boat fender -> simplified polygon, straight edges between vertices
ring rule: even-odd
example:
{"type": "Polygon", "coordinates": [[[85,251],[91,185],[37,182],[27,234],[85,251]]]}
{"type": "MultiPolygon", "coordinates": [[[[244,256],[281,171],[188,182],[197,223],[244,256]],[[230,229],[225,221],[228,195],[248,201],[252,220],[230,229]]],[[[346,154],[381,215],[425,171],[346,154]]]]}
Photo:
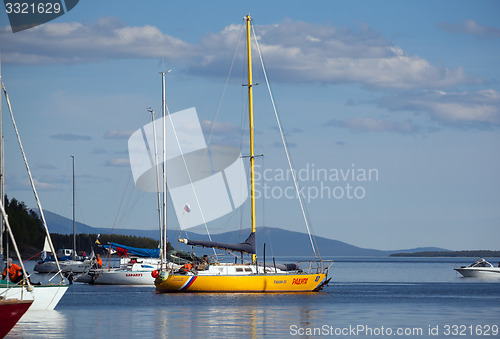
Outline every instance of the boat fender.
{"type": "Polygon", "coordinates": [[[166,281],[168,279],[169,273],[168,271],[161,271],[159,274],[159,275],[158,279],[162,281],[166,281]]]}
{"type": "Polygon", "coordinates": [[[156,279],[159,275],[159,272],[156,270],[154,270],[151,272],[151,276],[156,279]]]}

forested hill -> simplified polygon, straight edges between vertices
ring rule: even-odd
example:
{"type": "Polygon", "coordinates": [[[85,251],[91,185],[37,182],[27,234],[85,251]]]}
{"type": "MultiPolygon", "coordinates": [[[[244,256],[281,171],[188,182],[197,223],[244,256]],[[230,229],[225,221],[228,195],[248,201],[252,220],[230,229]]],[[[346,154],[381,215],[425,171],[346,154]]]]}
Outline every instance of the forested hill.
{"type": "MultiPolygon", "coordinates": [[[[20,202],[14,198],[10,200],[5,195],[4,204],[12,230],[23,259],[27,259],[41,253],[45,238],[45,232],[42,222],[37,213],[33,209],[28,209],[24,202],[20,202]]],[[[100,239],[101,243],[105,244],[110,241],[133,247],[154,248],[158,248],[158,241],[150,238],[126,235],[114,235],[101,234],[100,239]]],[[[87,253],[91,253],[93,247],[97,253],[99,251],[95,243],[98,234],[77,234],[76,241],[78,251],[84,251],[87,253]]],[[[68,248],[73,248],[73,235],[51,233],[51,238],[55,249],[68,248]]],[[[7,244],[9,236],[4,236],[3,241],[4,254],[7,255],[7,247],[9,250],[9,256],[15,257],[14,247],[11,241],[7,244]]]]}
{"type": "MultiPolygon", "coordinates": [[[[43,247],[44,240],[42,223],[36,212],[32,209],[28,209],[24,202],[20,202],[13,197],[10,201],[6,195],[4,201],[4,206],[8,216],[8,220],[20,251],[22,253],[35,253],[43,247]]],[[[6,251],[8,247],[12,254],[14,251],[11,241],[7,246],[8,237],[4,235],[3,244],[4,251],[6,251]]]]}
{"type": "Polygon", "coordinates": [[[461,251],[429,251],[409,253],[394,253],[389,256],[397,257],[486,257],[491,258],[496,257],[500,257],[500,251],[484,250],[465,250],[461,251]]]}

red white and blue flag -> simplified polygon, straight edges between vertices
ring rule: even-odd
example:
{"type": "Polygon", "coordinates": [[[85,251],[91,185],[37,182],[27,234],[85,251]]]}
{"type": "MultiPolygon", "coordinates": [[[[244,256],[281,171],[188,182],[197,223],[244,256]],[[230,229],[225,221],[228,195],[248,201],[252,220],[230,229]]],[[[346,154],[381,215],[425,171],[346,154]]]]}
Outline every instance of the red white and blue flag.
{"type": "Polygon", "coordinates": [[[185,207],[184,205],[184,209],[188,214],[191,210],[189,204],[186,203],[185,207]]]}

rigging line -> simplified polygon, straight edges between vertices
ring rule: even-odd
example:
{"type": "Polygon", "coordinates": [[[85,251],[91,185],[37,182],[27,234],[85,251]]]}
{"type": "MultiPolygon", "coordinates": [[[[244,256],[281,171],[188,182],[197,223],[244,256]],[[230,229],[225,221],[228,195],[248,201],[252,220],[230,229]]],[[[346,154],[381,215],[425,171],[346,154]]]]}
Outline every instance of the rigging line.
{"type": "MultiPolygon", "coordinates": [[[[211,123],[210,128],[207,139],[207,145],[211,145],[211,143],[215,128],[215,125],[218,120],[222,105],[229,82],[234,66],[235,62],[241,42],[241,39],[237,39],[237,44],[233,56],[226,79],[217,108],[215,115],[211,123]]],[[[206,222],[204,219],[204,223],[208,236],[211,241],[211,237],[206,224],[206,222]]],[[[238,36],[242,35],[243,27],[241,27],[238,36]]],[[[203,156],[204,157],[208,156],[209,152],[205,152],[203,156]]],[[[200,165],[199,171],[201,171],[201,167],[200,165]]],[[[193,190],[195,193],[194,185],[193,190]]],[[[203,220],[204,218],[202,213],[203,220]]],[[[200,207],[202,206],[198,204],[200,207]]],[[[186,234],[187,237],[187,231],[186,234]]],[[[215,255],[215,249],[214,252],[215,255]]]]}
{"type": "Polygon", "coordinates": [[[150,108],[150,109],[147,110],[151,112],[152,117],[154,141],[154,151],[155,156],[154,163],[156,169],[156,173],[157,195],[157,201],[158,217],[160,236],[161,234],[162,224],[161,201],[160,182],[159,165],[158,152],[156,136],[156,126],[154,114],[154,110],[150,108]]]}
{"type": "MultiPolygon", "coordinates": [[[[237,54],[242,39],[237,39],[237,45],[234,52],[232,60],[223,90],[221,94],[215,115],[211,123],[210,128],[208,135],[207,142],[207,148],[211,143],[215,127],[215,123],[218,121],[218,116],[219,116],[223,100],[225,95],[235,62],[237,54]]],[[[204,218],[202,212],[202,216],[209,238],[211,238],[204,218]]],[[[204,152],[203,157],[207,157],[209,152],[204,152]]],[[[242,29],[241,27],[240,30],[239,35],[241,35],[242,29]]],[[[201,165],[198,170],[201,171],[201,165]]],[[[193,187],[193,191],[195,191],[194,186],[193,187]]],[[[198,203],[198,199],[196,198],[196,199],[198,203]]],[[[187,171],[187,165],[186,168],[187,171]]],[[[167,110],[168,112],[168,107],[167,110]]]]}
{"type": "MultiPolygon", "coordinates": [[[[29,278],[27,274],[27,271],[24,266],[20,252],[13,234],[12,229],[8,220],[8,217],[2,202],[0,202],[0,212],[2,216],[12,244],[13,244],[14,249],[17,256],[22,269],[23,276],[28,286],[27,290],[31,292],[33,289],[29,278]]],[[[59,274],[61,271],[58,262],[56,258],[56,262],[60,271],[59,274]]],[[[61,277],[63,277],[62,274],[61,272],[61,277]]],[[[3,83],[2,86],[3,88],[3,83]]]]}
{"type": "MultiPolygon", "coordinates": [[[[123,206],[125,197],[125,193],[120,200],[120,203],[117,210],[113,224],[112,228],[110,229],[114,230],[115,226],[118,224],[120,212],[123,206]]],[[[130,182],[131,182],[129,178],[125,187],[124,192],[127,192],[130,182]]],[[[123,219],[119,219],[122,220],[124,220],[123,219]]],[[[123,216],[121,217],[123,218],[123,216]]]]}
{"type": "MultiPolygon", "coordinates": [[[[271,252],[271,256],[274,257],[274,252],[272,240],[269,229],[266,225],[266,204],[265,206],[266,199],[262,199],[262,225],[265,229],[266,234],[268,238],[269,243],[271,252]]],[[[265,161],[265,157],[262,157],[262,161],[261,159],[262,164],[261,179],[262,177],[262,172],[264,172],[266,168],[265,161]]]]}
{"type": "MultiPolygon", "coordinates": [[[[181,147],[175,127],[173,123],[173,121],[168,109],[168,106],[165,104],[171,126],[181,155],[191,186],[192,187],[194,196],[197,203],[200,208],[200,213],[203,220],[203,223],[210,241],[212,241],[212,239],[209,231],[207,225],[202,208],[195,189],[189,169],[181,147]]],[[[213,249],[214,255],[217,256],[215,249],[213,249]]],[[[163,165],[166,166],[166,164],[163,165]]],[[[166,180],[166,178],[163,179],[166,180]]]]}
{"type": "Polygon", "coordinates": [[[296,191],[301,209],[308,233],[313,252],[316,258],[318,257],[311,232],[309,220],[305,211],[305,206],[296,175],[292,162],[291,155],[289,151],[283,130],[277,110],[270,86],[268,79],[261,52],[256,36],[253,25],[252,26],[252,30],[255,42],[261,63],[264,76],[268,90],[270,95],[270,99],[272,104],[275,115],[282,140],[287,158],[291,171],[296,191]]]}
{"type": "MultiPolygon", "coordinates": [[[[241,42],[241,39],[237,39],[237,45],[234,52],[232,60],[223,90],[218,105],[215,115],[214,119],[212,122],[210,130],[208,137],[207,144],[210,145],[213,134],[213,132],[215,128],[215,123],[218,119],[222,104],[228,85],[230,79],[237,55],[241,42]]],[[[242,35],[243,30],[243,26],[240,27],[240,33],[239,31],[238,36],[242,35]]]]}
{"type": "MultiPolygon", "coordinates": [[[[20,136],[14,117],[12,109],[8,95],[5,87],[3,83],[0,84],[4,92],[5,97],[9,110],[11,118],[18,141],[19,146],[24,160],[25,165],[33,192],[37,203],[40,214],[46,233],[50,248],[55,253],[56,253],[55,249],[53,245],[49,230],[46,222],[42,207],[36,190],[27,159],[26,155],[23,148],[20,136]]],[[[59,262],[56,257],[55,260],[58,270],[61,271],[60,276],[63,283],[64,279],[62,272],[59,262]]],[[[5,220],[5,214],[4,217],[5,220]]]]}

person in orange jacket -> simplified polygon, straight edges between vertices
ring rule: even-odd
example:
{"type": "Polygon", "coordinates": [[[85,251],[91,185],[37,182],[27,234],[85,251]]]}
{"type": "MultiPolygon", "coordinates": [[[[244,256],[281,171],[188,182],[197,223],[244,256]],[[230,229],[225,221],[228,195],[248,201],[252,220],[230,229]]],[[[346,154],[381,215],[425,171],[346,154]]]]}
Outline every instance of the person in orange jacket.
{"type": "Polygon", "coordinates": [[[182,268],[183,271],[187,272],[191,271],[192,267],[192,266],[189,262],[185,264],[184,264],[182,268]]]}
{"type": "Polygon", "coordinates": [[[97,264],[98,268],[102,268],[103,264],[102,259],[98,253],[96,256],[97,264]]]}
{"type": "Polygon", "coordinates": [[[16,264],[12,263],[12,258],[8,258],[6,267],[5,268],[2,275],[2,279],[5,279],[8,273],[9,279],[12,283],[17,283],[23,279],[23,276],[21,267],[16,264]]]}

